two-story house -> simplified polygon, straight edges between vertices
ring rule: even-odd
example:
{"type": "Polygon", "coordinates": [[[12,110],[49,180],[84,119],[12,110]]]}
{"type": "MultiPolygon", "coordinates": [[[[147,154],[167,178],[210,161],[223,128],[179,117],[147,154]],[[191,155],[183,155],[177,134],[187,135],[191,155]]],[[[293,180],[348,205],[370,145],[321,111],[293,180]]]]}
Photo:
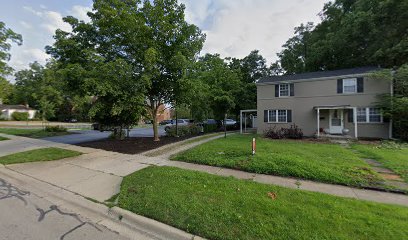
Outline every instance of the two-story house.
{"type": "Polygon", "coordinates": [[[340,135],[345,135],[350,137],[379,138],[386,139],[390,137],[391,129],[391,124],[382,117],[381,109],[375,107],[379,94],[391,93],[392,83],[387,80],[380,80],[376,78],[370,78],[370,74],[380,69],[372,67],[359,68],[329,71],[313,72],[291,75],[266,77],[259,80],[257,84],[258,133],[262,134],[266,130],[274,126],[278,128],[285,127],[295,124],[301,128],[305,136],[340,135]]]}

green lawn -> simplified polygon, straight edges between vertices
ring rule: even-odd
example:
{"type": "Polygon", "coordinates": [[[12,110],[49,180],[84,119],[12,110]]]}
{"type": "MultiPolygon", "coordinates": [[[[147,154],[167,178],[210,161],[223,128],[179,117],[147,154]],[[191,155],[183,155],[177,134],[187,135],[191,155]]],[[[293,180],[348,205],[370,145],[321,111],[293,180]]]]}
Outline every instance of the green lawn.
{"type": "Polygon", "coordinates": [[[0,164],[4,164],[5,165],[9,164],[22,163],[31,162],[44,161],[48,161],[57,160],[65,158],[78,156],[82,154],[79,152],[64,149],[56,148],[41,148],[43,149],[39,149],[22,152],[4,156],[0,158],[0,164]]]}
{"type": "Polygon", "coordinates": [[[381,204],[292,189],[218,176],[198,172],[167,167],[149,167],[125,177],[122,183],[118,203],[120,207],[179,228],[191,233],[210,239],[334,239],[338,240],[343,239],[405,239],[408,234],[408,208],[391,205],[381,204]],[[269,198],[268,193],[275,193],[276,199],[269,198]]]}
{"type": "Polygon", "coordinates": [[[8,138],[2,137],[0,135],[0,141],[9,140],[8,138]]]}
{"type": "Polygon", "coordinates": [[[404,180],[408,183],[408,148],[394,149],[382,148],[378,145],[370,145],[356,144],[351,147],[359,152],[360,152],[362,157],[372,159],[382,163],[384,167],[388,168],[401,175],[404,180]]]}
{"type": "Polygon", "coordinates": [[[252,138],[256,135],[232,135],[224,139],[219,139],[209,142],[187,151],[172,157],[172,160],[182,161],[238,169],[250,172],[287,176],[324,182],[356,186],[367,186],[378,185],[379,177],[375,172],[371,170],[370,166],[351,151],[342,147],[338,144],[320,143],[300,141],[270,140],[257,136],[257,151],[255,156],[251,156],[251,144],[252,138]]]}
{"type": "Polygon", "coordinates": [[[59,136],[71,134],[73,133],[67,132],[49,132],[45,131],[42,129],[35,129],[15,128],[0,128],[0,133],[4,133],[5,134],[21,136],[35,138],[40,138],[56,136],[59,136]]]}

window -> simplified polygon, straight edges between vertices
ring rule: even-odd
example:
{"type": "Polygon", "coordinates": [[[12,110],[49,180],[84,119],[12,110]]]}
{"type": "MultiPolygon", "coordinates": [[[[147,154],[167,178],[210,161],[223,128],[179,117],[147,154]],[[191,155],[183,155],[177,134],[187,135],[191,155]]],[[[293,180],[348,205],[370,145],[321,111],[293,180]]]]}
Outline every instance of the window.
{"type": "Polygon", "coordinates": [[[367,108],[358,108],[357,111],[357,121],[360,122],[367,122],[366,109],[367,108]]]}
{"type": "Polygon", "coordinates": [[[290,94],[290,89],[289,84],[280,84],[279,87],[279,96],[281,97],[285,96],[289,96],[290,94]]]}
{"type": "Polygon", "coordinates": [[[381,112],[379,108],[369,108],[369,122],[375,122],[379,123],[382,122],[382,117],[381,112]]]}
{"type": "Polygon", "coordinates": [[[379,108],[358,108],[357,111],[357,121],[360,123],[380,123],[383,121],[381,111],[379,108]]]}
{"type": "Polygon", "coordinates": [[[285,110],[278,110],[278,122],[287,122],[287,111],[285,110]]]}
{"type": "Polygon", "coordinates": [[[343,79],[343,93],[356,93],[357,91],[357,79],[355,78],[351,78],[353,79],[343,79]]]}
{"type": "Polygon", "coordinates": [[[268,113],[268,122],[273,123],[284,123],[288,122],[288,111],[286,110],[269,110],[268,113]]]}
{"type": "Polygon", "coordinates": [[[276,110],[269,110],[269,115],[268,113],[269,119],[268,117],[268,122],[277,122],[276,119],[277,115],[276,114],[276,110]]]}

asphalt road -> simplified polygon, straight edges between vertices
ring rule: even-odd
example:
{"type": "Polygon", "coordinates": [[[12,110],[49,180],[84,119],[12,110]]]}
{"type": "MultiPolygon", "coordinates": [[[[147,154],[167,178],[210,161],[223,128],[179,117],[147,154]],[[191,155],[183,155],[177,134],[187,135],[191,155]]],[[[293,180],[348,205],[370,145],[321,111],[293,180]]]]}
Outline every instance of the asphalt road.
{"type": "MultiPolygon", "coordinates": [[[[43,140],[67,144],[75,144],[92,141],[100,140],[108,138],[111,133],[107,131],[103,132],[92,130],[86,130],[84,131],[72,131],[76,133],[76,134],[67,135],[63,136],[59,136],[53,137],[43,138],[43,140]]],[[[131,130],[130,133],[130,137],[151,137],[153,136],[153,132],[152,127],[147,127],[145,128],[136,128],[131,130]]],[[[164,127],[160,125],[159,129],[159,133],[161,136],[165,134],[164,127]]]]}
{"type": "Polygon", "coordinates": [[[92,240],[96,239],[101,240],[124,240],[124,238],[102,226],[84,219],[76,213],[71,212],[58,208],[55,204],[44,199],[40,198],[26,190],[20,189],[10,184],[5,180],[0,177],[0,239],[5,240],[46,240],[50,239],[71,240],[92,240]]]}

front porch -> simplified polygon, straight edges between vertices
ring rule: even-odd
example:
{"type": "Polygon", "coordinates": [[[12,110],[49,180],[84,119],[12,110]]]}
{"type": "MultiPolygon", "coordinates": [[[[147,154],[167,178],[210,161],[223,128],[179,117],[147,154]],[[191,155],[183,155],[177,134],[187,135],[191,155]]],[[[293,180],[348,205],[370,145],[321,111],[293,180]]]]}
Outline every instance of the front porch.
{"type": "Polygon", "coordinates": [[[356,119],[357,119],[357,108],[349,105],[334,105],[332,106],[315,106],[313,110],[316,110],[316,125],[317,123],[316,137],[321,138],[321,137],[330,138],[343,138],[347,139],[354,138],[358,138],[358,127],[356,119]]]}

